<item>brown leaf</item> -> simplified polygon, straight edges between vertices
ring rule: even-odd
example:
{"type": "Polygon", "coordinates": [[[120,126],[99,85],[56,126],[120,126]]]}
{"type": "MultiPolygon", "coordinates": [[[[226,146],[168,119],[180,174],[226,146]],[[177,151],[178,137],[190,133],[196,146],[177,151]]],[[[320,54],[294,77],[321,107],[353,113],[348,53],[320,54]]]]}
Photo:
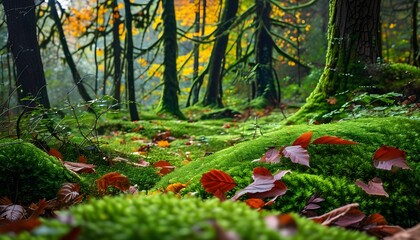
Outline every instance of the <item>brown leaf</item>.
{"type": "Polygon", "coordinates": [[[26,219],[12,222],[7,223],[4,225],[0,226],[0,233],[9,233],[14,232],[12,233],[18,234],[25,231],[30,231],[34,229],[42,224],[40,220],[37,218],[28,218],[30,219],[26,219]]]}
{"type": "Polygon", "coordinates": [[[295,146],[299,145],[303,147],[302,148],[306,149],[307,147],[310,143],[312,136],[313,132],[311,131],[303,134],[294,141],[292,145],[295,146]]]}
{"type": "Polygon", "coordinates": [[[165,192],[172,192],[177,194],[178,193],[183,189],[187,187],[189,185],[187,184],[178,183],[174,183],[169,185],[165,188],[165,192]]]}
{"type": "Polygon", "coordinates": [[[81,239],[79,238],[81,233],[82,233],[82,229],[79,225],[78,227],[73,227],[70,232],[61,237],[60,240],[74,240],[81,239]]]}
{"type": "Polygon", "coordinates": [[[407,164],[406,160],[406,156],[405,152],[401,150],[394,147],[385,146],[381,146],[375,153],[373,158],[374,164],[375,167],[379,169],[390,170],[391,170],[393,166],[402,168],[403,169],[410,169],[410,168],[407,164]]]}
{"type": "Polygon", "coordinates": [[[323,225],[330,226],[339,226],[346,227],[358,223],[364,219],[365,215],[359,210],[356,208],[360,205],[357,203],[353,203],[338,208],[331,211],[320,216],[309,218],[314,221],[323,225]]]}
{"type": "Polygon", "coordinates": [[[320,197],[320,195],[319,193],[315,193],[309,198],[306,204],[306,205],[301,212],[302,215],[308,217],[312,217],[317,216],[317,214],[314,210],[321,208],[321,207],[318,203],[325,201],[325,199],[320,197]]]}
{"type": "MultiPolygon", "coordinates": [[[[417,224],[417,225],[409,229],[404,230],[400,227],[396,226],[380,226],[378,227],[381,232],[381,233],[386,232],[390,237],[385,238],[385,240],[419,240],[420,232],[420,224],[417,224]]],[[[383,235],[379,235],[379,237],[383,237],[383,235]]]]}
{"type": "Polygon", "coordinates": [[[61,153],[61,152],[54,148],[49,148],[51,149],[47,152],[52,156],[54,156],[61,160],[62,160],[64,159],[61,153]]]}
{"type": "Polygon", "coordinates": [[[323,136],[317,139],[312,142],[314,144],[334,144],[347,145],[351,145],[358,144],[358,143],[353,141],[347,140],[334,136],[323,136]]]}
{"type": "Polygon", "coordinates": [[[282,149],[282,153],[285,157],[289,157],[293,163],[296,163],[310,167],[309,164],[309,155],[306,149],[304,149],[301,145],[298,145],[294,146],[289,146],[282,149]]]}
{"type": "Polygon", "coordinates": [[[96,166],[92,164],[89,164],[77,162],[68,162],[66,161],[65,160],[64,165],[67,169],[77,173],[91,173],[95,172],[95,168],[96,166]]]}
{"type": "Polygon", "coordinates": [[[258,198],[251,198],[244,201],[248,206],[249,206],[254,209],[260,209],[265,206],[265,202],[262,200],[258,198]]]}
{"type": "Polygon", "coordinates": [[[81,154],[78,158],[78,162],[81,163],[85,163],[86,164],[88,160],[86,156],[82,155],[81,154]]]}
{"type": "Polygon", "coordinates": [[[35,204],[31,204],[30,208],[28,209],[32,210],[32,214],[31,214],[30,218],[36,218],[44,214],[45,213],[45,209],[47,208],[49,203],[47,202],[45,198],[41,200],[40,200],[37,205],[35,204]]]}
{"type": "Polygon", "coordinates": [[[57,199],[61,204],[65,206],[69,206],[75,203],[77,203],[81,202],[82,198],[82,197],[79,192],[80,192],[80,185],[75,183],[64,183],[60,189],[57,194],[57,199]]]}
{"type": "Polygon", "coordinates": [[[388,193],[384,190],[382,180],[376,177],[374,178],[366,184],[358,179],[355,181],[356,185],[363,189],[367,194],[372,195],[376,195],[389,197],[388,193]]]}
{"type": "Polygon", "coordinates": [[[207,192],[211,193],[217,197],[222,200],[227,192],[233,189],[236,185],[236,184],[232,177],[228,174],[220,170],[213,169],[208,172],[203,174],[200,180],[201,183],[204,188],[207,192]]]}
{"type": "Polygon", "coordinates": [[[154,163],[153,166],[156,168],[160,169],[159,172],[160,175],[165,175],[171,172],[175,169],[175,166],[174,166],[170,163],[166,161],[162,160],[159,161],[154,163]]]}
{"type": "Polygon", "coordinates": [[[271,148],[266,151],[266,152],[259,160],[260,162],[273,163],[279,163],[280,161],[280,151],[274,148],[271,148]]]}
{"type": "Polygon", "coordinates": [[[116,172],[110,172],[100,177],[97,181],[98,190],[101,194],[105,193],[107,189],[109,186],[113,186],[118,189],[122,191],[124,191],[128,190],[130,186],[129,179],[124,175],[120,173],[116,172]]]}

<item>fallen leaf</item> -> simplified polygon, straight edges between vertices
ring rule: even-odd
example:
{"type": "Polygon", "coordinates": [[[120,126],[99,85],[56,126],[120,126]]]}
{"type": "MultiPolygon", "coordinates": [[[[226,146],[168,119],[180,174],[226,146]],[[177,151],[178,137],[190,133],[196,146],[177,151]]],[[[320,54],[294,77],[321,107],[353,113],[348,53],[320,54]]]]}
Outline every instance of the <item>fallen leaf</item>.
{"type": "Polygon", "coordinates": [[[306,149],[304,149],[301,145],[298,145],[294,146],[290,146],[283,148],[282,153],[285,157],[289,157],[293,163],[296,163],[310,167],[309,164],[309,155],[306,149]]]}
{"type": "Polygon", "coordinates": [[[70,170],[77,173],[91,173],[95,172],[95,168],[96,166],[92,164],[81,163],[73,162],[69,162],[65,161],[64,164],[65,167],[70,170]]]}
{"type": "Polygon", "coordinates": [[[225,196],[226,193],[231,190],[236,186],[236,184],[232,177],[228,174],[220,170],[213,169],[208,172],[203,174],[200,180],[201,183],[205,190],[210,193],[222,200],[225,196]]]}
{"type": "Polygon", "coordinates": [[[150,165],[150,162],[145,161],[143,158],[140,158],[138,161],[139,166],[144,167],[146,167],[150,165]]]}
{"type": "Polygon", "coordinates": [[[286,237],[290,237],[296,234],[298,229],[298,228],[297,224],[292,215],[285,213],[287,214],[281,214],[274,216],[272,215],[265,217],[265,222],[267,226],[271,229],[279,232],[281,236],[286,237]]]}
{"type": "MultiPolygon", "coordinates": [[[[420,235],[420,224],[418,224],[413,227],[405,230],[398,226],[380,226],[376,227],[379,228],[380,232],[386,232],[390,237],[384,238],[387,240],[418,240],[420,235]]],[[[384,236],[382,235],[377,236],[381,238],[384,236]]]]}
{"type": "Polygon", "coordinates": [[[57,199],[62,205],[67,206],[73,205],[75,203],[79,203],[81,202],[83,197],[80,193],[80,185],[75,183],[64,183],[60,189],[57,194],[57,199]]]}
{"type": "Polygon", "coordinates": [[[360,222],[365,218],[365,214],[364,214],[359,210],[356,208],[360,205],[357,203],[351,203],[353,204],[348,204],[346,205],[333,210],[320,216],[309,218],[312,220],[323,225],[330,226],[336,226],[347,227],[360,222]]]}
{"type": "Polygon", "coordinates": [[[311,131],[309,132],[307,132],[298,137],[293,143],[292,145],[295,146],[299,145],[303,147],[305,150],[310,143],[312,136],[313,132],[311,131]]]}
{"type": "Polygon", "coordinates": [[[11,222],[5,224],[1,226],[0,227],[0,233],[9,233],[14,232],[12,233],[18,234],[25,231],[31,231],[36,228],[42,224],[39,218],[31,218],[27,219],[11,222]]]}
{"type": "Polygon", "coordinates": [[[87,163],[88,160],[86,156],[82,155],[81,154],[78,158],[78,162],[81,163],[87,163]]]}
{"type": "Polygon", "coordinates": [[[337,104],[337,99],[334,97],[329,97],[327,100],[327,102],[328,104],[333,105],[337,104]]]}
{"type": "Polygon", "coordinates": [[[315,193],[309,198],[305,206],[301,212],[302,215],[308,217],[312,217],[317,216],[317,214],[314,210],[321,208],[321,207],[318,203],[325,201],[325,199],[321,197],[319,193],[315,193]]]}
{"type": "Polygon", "coordinates": [[[124,191],[128,190],[130,186],[129,181],[129,179],[124,175],[120,173],[116,172],[111,172],[101,176],[97,181],[98,192],[102,194],[105,193],[108,187],[112,186],[122,191],[124,191]]]}
{"type": "Polygon", "coordinates": [[[162,140],[157,142],[157,146],[162,148],[166,148],[170,147],[170,145],[168,141],[166,140],[162,140]]]}
{"type": "Polygon", "coordinates": [[[187,184],[178,183],[174,183],[169,185],[165,188],[165,192],[172,192],[177,194],[178,193],[183,189],[187,187],[189,185],[187,184]]]}
{"type": "Polygon", "coordinates": [[[254,209],[260,209],[265,206],[265,202],[261,199],[257,198],[251,198],[244,201],[248,206],[249,206],[254,209]]]}
{"type": "Polygon", "coordinates": [[[0,219],[3,218],[11,221],[15,221],[23,219],[26,213],[26,212],[23,206],[15,204],[10,204],[8,205],[0,205],[0,219]]]}
{"type": "Polygon", "coordinates": [[[54,148],[50,148],[49,152],[48,150],[49,155],[54,156],[61,160],[63,160],[64,159],[62,154],[61,153],[61,152],[54,148]]]}
{"type": "Polygon", "coordinates": [[[175,166],[174,166],[170,163],[166,161],[162,160],[159,161],[154,163],[153,167],[160,169],[159,172],[160,175],[165,175],[171,172],[175,169],[175,166]]]}
{"type": "Polygon", "coordinates": [[[339,137],[333,136],[323,136],[317,139],[312,142],[314,144],[335,144],[346,145],[350,145],[359,144],[356,142],[352,141],[343,139],[339,137]]]}
{"type": "Polygon", "coordinates": [[[363,189],[367,194],[372,195],[376,195],[389,197],[388,193],[384,190],[382,180],[376,177],[374,178],[366,184],[358,179],[355,181],[356,185],[363,189]]]}
{"type": "Polygon", "coordinates": [[[379,169],[390,170],[391,170],[393,166],[398,167],[404,169],[410,169],[410,168],[407,164],[406,159],[406,155],[404,151],[396,148],[395,147],[385,146],[381,146],[375,153],[373,159],[374,162],[374,166],[379,169]]]}
{"type": "Polygon", "coordinates": [[[258,161],[262,162],[271,163],[279,163],[280,161],[280,151],[274,148],[269,148],[265,153],[258,161]]]}

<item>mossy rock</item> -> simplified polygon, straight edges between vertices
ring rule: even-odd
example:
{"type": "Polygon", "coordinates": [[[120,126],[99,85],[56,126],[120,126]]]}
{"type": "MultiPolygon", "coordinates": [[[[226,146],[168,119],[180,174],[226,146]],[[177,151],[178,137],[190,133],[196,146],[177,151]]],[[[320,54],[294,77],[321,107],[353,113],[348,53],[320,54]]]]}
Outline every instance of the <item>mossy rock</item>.
{"type": "Polygon", "coordinates": [[[32,144],[19,141],[6,141],[4,140],[0,142],[0,197],[7,196],[15,203],[28,204],[32,202],[37,202],[43,198],[50,199],[54,198],[63,183],[68,182],[75,182],[79,181],[77,175],[67,170],[56,158],[49,155],[32,144]]]}
{"type": "MultiPolygon", "coordinates": [[[[217,234],[217,228],[225,232],[233,232],[241,239],[245,240],[266,239],[284,239],[277,231],[269,229],[264,219],[268,212],[259,212],[250,208],[245,203],[228,201],[221,202],[216,199],[203,201],[197,198],[189,197],[180,199],[172,195],[159,194],[152,196],[129,196],[109,197],[99,200],[93,200],[88,203],[74,207],[68,212],[60,213],[65,216],[71,215],[75,219],[73,226],[81,226],[80,240],[101,239],[168,239],[172,240],[197,239],[222,239],[217,234]]],[[[332,239],[374,239],[360,232],[350,231],[340,228],[323,226],[293,214],[297,224],[297,233],[288,239],[323,239],[327,238],[332,239]]],[[[59,239],[67,227],[56,220],[47,220],[39,229],[35,229],[32,233],[24,233],[14,239],[59,239]]]]}
{"type": "Polygon", "coordinates": [[[274,208],[283,212],[293,211],[298,212],[303,208],[307,199],[316,192],[321,193],[326,200],[319,214],[349,203],[358,202],[362,211],[367,214],[378,213],[383,214],[390,223],[408,227],[420,222],[420,211],[418,204],[420,197],[420,192],[412,189],[420,189],[420,120],[396,117],[376,118],[361,119],[321,125],[303,125],[287,126],[257,139],[239,144],[230,148],[220,151],[200,161],[193,162],[163,177],[155,188],[163,188],[170,183],[178,182],[185,183],[190,182],[184,192],[196,192],[203,198],[211,197],[204,190],[199,181],[203,173],[213,169],[218,169],[226,172],[232,176],[237,184],[236,188],[230,192],[229,196],[233,195],[235,191],[242,189],[252,182],[252,170],[259,165],[267,168],[273,173],[279,170],[291,169],[292,173],[285,176],[283,180],[289,188],[288,192],[275,203],[274,208]],[[299,136],[308,131],[313,131],[313,139],[326,135],[332,135],[358,142],[358,145],[318,145],[310,144],[307,149],[310,156],[310,168],[304,166],[291,163],[290,159],[284,158],[277,164],[266,164],[251,161],[261,157],[269,147],[280,147],[290,145],[299,136]],[[376,150],[383,145],[398,147],[406,152],[408,164],[412,170],[387,171],[374,168],[372,158],[376,150]],[[367,195],[362,189],[356,186],[355,182],[356,178],[366,182],[375,177],[381,178],[390,198],[367,195]]]}

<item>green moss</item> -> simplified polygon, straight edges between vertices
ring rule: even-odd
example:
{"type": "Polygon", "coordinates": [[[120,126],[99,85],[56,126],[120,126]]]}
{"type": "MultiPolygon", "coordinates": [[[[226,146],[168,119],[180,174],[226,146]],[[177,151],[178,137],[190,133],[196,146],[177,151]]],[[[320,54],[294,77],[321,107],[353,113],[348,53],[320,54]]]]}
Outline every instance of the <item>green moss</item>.
{"type": "MultiPolygon", "coordinates": [[[[93,200],[88,203],[74,207],[68,212],[60,213],[64,215],[73,215],[75,222],[74,226],[82,227],[82,232],[78,239],[169,239],[173,240],[180,239],[219,239],[214,224],[218,225],[223,231],[236,233],[240,239],[267,239],[282,239],[278,232],[268,228],[264,221],[264,217],[269,212],[259,212],[250,208],[243,203],[229,201],[221,202],[215,199],[203,201],[197,198],[190,197],[179,199],[172,195],[156,195],[154,196],[131,196],[109,197],[99,200],[93,200]]],[[[289,239],[323,239],[327,236],[332,239],[373,239],[362,233],[349,231],[339,228],[321,226],[307,219],[301,218],[294,214],[298,227],[298,233],[289,239]]],[[[36,237],[44,234],[45,240],[49,229],[64,229],[57,226],[57,220],[48,220],[43,225],[44,231],[35,230],[32,236],[36,237]]],[[[49,239],[54,239],[53,232],[49,230],[49,239]]],[[[55,234],[56,240],[62,233],[58,230],[59,234],[55,234]]]]}
{"type": "Polygon", "coordinates": [[[324,189],[323,193],[329,202],[324,203],[328,206],[337,207],[346,203],[359,202],[363,210],[369,213],[378,212],[384,215],[391,223],[408,226],[420,221],[420,209],[416,206],[420,193],[411,189],[420,188],[420,121],[406,118],[388,117],[390,118],[372,118],[320,125],[305,125],[287,126],[280,130],[265,135],[255,140],[246,142],[218,152],[200,161],[193,162],[164,177],[155,187],[162,188],[169,183],[178,182],[185,183],[191,181],[185,192],[197,192],[203,197],[208,197],[199,181],[202,174],[212,169],[219,169],[233,176],[237,184],[236,190],[242,189],[252,182],[252,169],[258,166],[263,166],[274,172],[280,169],[292,169],[294,178],[287,177],[290,186],[290,192],[283,196],[279,203],[280,210],[287,210],[300,211],[302,206],[294,204],[294,197],[299,198],[299,203],[320,189],[324,189]],[[279,147],[291,144],[298,136],[307,131],[313,131],[313,139],[326,135],[333,135],[359,142],[359,145],[308,145],[311,168],[291,163],[289,159],[283,158],[281,163],[275,164],[252,163],[251,161],[260,157],[271,146],[279,147]],[[374,168],[372,158],[376,150],[383,145],[394,146],[406,151],[408,164],[413,170],[403,170],[392,172],[374,168]],[[385,189],[389,194],[389,198],[369,196],[355,186],[353,181],[360,179],[366,182],[377,176],[381,178],[384,183],[385,189]],[[308,184],[301,183],[308,175],[311,180],[307,180],[308,184]],[[292,193],[299,193],[295,197],[292,193]],[[299,184],[292,182],[296,180],[299,184]]]}
{"type": "Polygon", "coordinates": [[[29,204],[32,202],[37,202],[42,198],[50,199],[54,198],[57,192],[63,183],[79,181],[79,178],[74,174],[66,169],[56,158],[49,155],[31,144],[18,141],[13,141],[8,140],[4,141],[0,141],[0,196],[7,196],[15,203],[29,204]]]}

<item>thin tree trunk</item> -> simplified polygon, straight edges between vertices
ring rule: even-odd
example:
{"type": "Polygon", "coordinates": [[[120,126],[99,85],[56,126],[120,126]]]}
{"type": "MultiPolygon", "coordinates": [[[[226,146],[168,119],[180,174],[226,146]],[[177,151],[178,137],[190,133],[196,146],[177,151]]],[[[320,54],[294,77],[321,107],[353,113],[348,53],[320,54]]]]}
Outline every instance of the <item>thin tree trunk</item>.
{"type": "Polygon", "coordinates": [[[73,80],[76,85],[80,95],[81,95],[82,99],[87,102],[92,100],[82,82],[82,79],[77,69],[76,65],[74,61],[71,53],[69,49],[60,18],[57,11],[56,6],[55,7],[56,0],[49,0],[48,3],[51,9],[51,13],[58,31],[59,35],[59,39],[62,46],[63,52],[67,63],[71,71],[73,80]]]}
{"type": "Polygon", "coordinates": [[[13,60],[15,64],[17,73],[16,83],[19,101],[22,105],[30,107],[35,107],[38,103],[47,108],[50,107],[45,77],[37,39],[35,9],[36,7],[33,0],[4,0],[3,3],[6,16],[8,32],[8,45],[13,55],[13,60]],[[29,98],[35,98],[35,101],[26,99],[29,98]]]}
{"type": "Polygon", "coordinates": [[[126,40],[127,42],[126,52],[127,68],[128,95],[129,101],[129,109],[131,121],[135,121],[139,120],[139,117],[137,109],[135,96],[134,73],[133,52],[133,48],[132,23],[132,16],[131,11],[130,0],[124,0],[125,8],[125,22],[127,34],[126,40]]]}
{"type": "Polygon", "coordinates": [[[114,69],[114,94],[113,96],[115,100],[115,108],[118,109],[120,108],[121,96],[121,48],[119,34],[119,27],[121,23],[119,10],[118,9],[118,2],[117,0],[113,0],[112,4],[113,12],[113,27],[112,31],[113,35],[113,42],[112,46],[113,46],[114,69]]]}
{"type": "Polygon", "coordinates": [[[225,57],[225,52],[227,47],[229,35],[228,30],[232,24],[235,16],[238,10],[238,0],[226,0],[224,5],[224,9],[217,29],[215,33],[216,35],[216,39],[212,51],[209,63],[209,78],[208,83],[203,101],[203,105],[206,106],[223,107],[222,98],[222,81],[223,61],[225,57]]]}
{"type": "Polygon", "coordinates": [[[420,53],[419,46],[417,28],[418,30],[418,21],[417,17],[418,13],[418,2],[417,0],[413,0],[412,15],[412,35],[411,39],[412,53],[413,57],[412,58],[412,65],[419,67],[420,65],[420,53]]]}
{"type": "Polygon", "coordinates": [[[163,28],[164,59],[163,88],[160,101],[156,111],[159,113],[168,113],[182,119],[186,118],[180,110],[178,100],[179,85],[177,75],[176,59],[177,57],[177,28],[175,14],[174,4],[174,0],[162,0],[163,13],[162,11],[163,28]]]}

